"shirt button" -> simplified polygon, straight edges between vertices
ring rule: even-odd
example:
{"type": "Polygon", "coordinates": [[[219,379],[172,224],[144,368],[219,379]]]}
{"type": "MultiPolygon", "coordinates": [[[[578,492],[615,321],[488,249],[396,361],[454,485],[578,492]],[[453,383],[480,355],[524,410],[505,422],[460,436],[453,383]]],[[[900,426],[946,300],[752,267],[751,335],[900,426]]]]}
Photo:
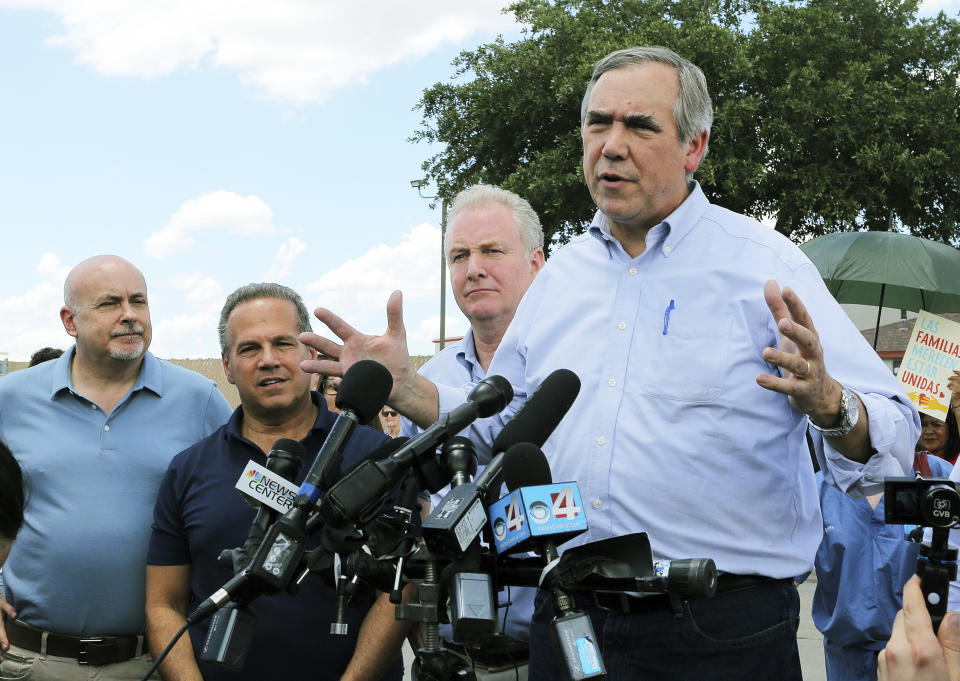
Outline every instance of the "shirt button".
{"type": "Polygon", "coordinates": [[[635,267],[631,267],[628,271],[630,275],[635,276],[638,272],[638,271],[635,267]]]}
{"type": "Polygon", "coordinates": [[[605,438],[606,437],[600,436],[596,438],[596,444],[601,446],[605,444],[605,438]]]}
{"type": "Polygon", "coordinates": [[[621,330],[625,330],[627,325],[626,324],[626,323],[622,321],[618,323],[618,329],[621,330]]]}
{"type": "Polygon", "coordinates": [[[594,508],[599,509],[602,507],[602,501],[600,498],[596,498],[593,502],[593,504],[594,508]]]}
{"type": "Polygon", "coordinates": [[[90,405],[93,410],[95,410],[97,409],[97,405],[93,404],[90,405]]]}
{"type": "Polygon", "coordinates": [[[109,431],[110,429],[109,425],[105,425],[104,427],[104,431],[109,431]]]}
{"type": "Polygon", "coordinates": [[[611,387],[615,387],[617,383],[615,378],[610,378],[608,381],[608,385],[611,387]]]}
{"type": "Polygon", "coordinates": [[[671,251],[672,250],[670,246],[664,246],[663,249],[663,253],[665,254],[669,254],[671,251]]]}

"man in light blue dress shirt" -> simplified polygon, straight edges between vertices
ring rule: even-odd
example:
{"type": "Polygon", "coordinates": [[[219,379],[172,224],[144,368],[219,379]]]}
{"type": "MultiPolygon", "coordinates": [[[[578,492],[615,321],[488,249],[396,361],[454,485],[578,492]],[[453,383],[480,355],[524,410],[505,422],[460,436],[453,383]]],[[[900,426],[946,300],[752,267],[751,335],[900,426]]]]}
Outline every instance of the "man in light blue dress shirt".
{"type": "MultiPolygon", "coordinates": [[[[454,299],[471,326],[463,339],[441,351],[420,368],[419,373],[435,383],[457,386],[475,383],[487,377],[486,371],[523,295],[544,264],[543,233],[538,216],[527,201],[512,192],[488,185],[477,185],[458,193],[451,205],[444,249],[450,270],[454,299]]],[[[510,606],[500,609],[501,632],[517,639],[528,641],[535,592],[534,588],[510,587],[501,594],[501,602],[508,600],[510,606]]],[[[405,418],[401,434],[410,437],[420,432],[420,428],[405,418]]],[[[448,489],[433,496],[432,505],[437,505],[448,489]]],[[[442,626],[441,633],[446,639],[451,635],[450,626],[442,626]]],[[[489,454],[479,458],[481,467],[489,463],[489,454]]]]}
{"type": "MultiPolygon", "coordinates": [[[[853,495],[879,491],[884,477],[909,471],[920,418],[892,376],[828,292],[814,265],[790,241],[754,220],[710,204],[692,176],[706,153],[713,112],[704,76],[696,66],[665,48],[633,48],[615,52],[597,62],[582,109],[583,171],[598,210],[589,230],[557,251],[528,290],[488,370],[511,381],[518,396],[505,412],[471,426],[471,440],[486,446],[527,395],[558,367],[572,369],[583,383],[577,400],[544,447],[556,480],[576,480],[588,510],[589,531],[564,546],[642,531],[648,533],[656,559],[713,558],[722,574],[715,598],[684,601],[661,596],[576,601],[590,614],[610,679],[801,679],[796,633],[800,603],[791,577],[810,571],[822,531],[818,496],[804,435],[809,427],[826,481],[853,495]]],[[[388,301],[388,331],[381,337],[364,336],[325,309],[316,314],[344,343],[309,337],[306,341],[334,360],[309,363],[312,370],[339,373],[356,360],[371,356],[390,365],[395,382],[390,404],[418,423],[426,424],[463,401],[465,388],[430,384],[404,367],[405,348],[399,293],[388,301]]],[[[551,598],[541,591],[531,632],[530,678],[549,679],[560,677],[550,640],[551,598]]]]}

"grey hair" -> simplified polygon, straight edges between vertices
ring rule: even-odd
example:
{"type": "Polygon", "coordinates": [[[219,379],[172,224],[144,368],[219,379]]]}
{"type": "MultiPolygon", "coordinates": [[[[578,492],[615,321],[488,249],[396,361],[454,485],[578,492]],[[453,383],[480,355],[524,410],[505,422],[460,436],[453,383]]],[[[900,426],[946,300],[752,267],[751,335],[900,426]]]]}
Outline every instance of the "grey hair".
{"type": "MultiPolygon", "coordinates": [[[[594,68],[586,89],[581,108],[581,128],[585,124],[588,104],[594,85],[605,72],[619,68],[651,62],[663,63],[674,68],[677,72],[679,83],[678,92],[673,104],[673,112],[680,142],[685,143],[703,132],[709,133],[713,122],[712,104],[704,74],[699,67],[668,48],[657,46],[633,47],[612,52],[598,61],[594,68]]],[[[705,148],[703,158],[707,157],[705,148]]]]}
{"type": "Polygon", "coordinates": [[[231,313],[239,304],[256,299],[278,299],[290,301],[296,308],[298,316],[298,329],[300,333],[312,331],[309,314],[305,305],[300,295],[290,288],[276,283],[265,282],[261,283],[251,283],[241,287],[228,295],[221,311],[218,326],[218,334],[221,351],[224,356],[228,355],[230,344],[228,329],[228,320],[231,313]]]}
{"type": "Polygon", "coordinates": [[[492,185],[476,184],[458,193],[455,197],[449,210],[447,223],[452,224],[457,216],[466,209],[493,203],[504,205],[511,214],[526,257],[535,250],[544,248],[544,234],[538,215],[527,201],[515,193],[492,185]]]}

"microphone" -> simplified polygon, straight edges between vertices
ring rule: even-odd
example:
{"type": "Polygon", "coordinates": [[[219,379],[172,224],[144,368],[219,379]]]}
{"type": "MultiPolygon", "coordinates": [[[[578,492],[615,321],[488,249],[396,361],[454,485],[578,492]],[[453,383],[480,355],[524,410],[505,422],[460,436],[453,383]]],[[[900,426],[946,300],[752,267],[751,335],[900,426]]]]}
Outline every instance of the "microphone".
{"type": "Polygon", "coordinates": [[[341,411],[322,446],[301,487],[300,494],[307,494],[311,507],[320,496],[320,488],[326,488],[333,484],[339,471],[342,452],[356,425],[367,423],[377,415],[388,399],[393,383],[390,373],[383,365],[371,360],[362,360],[352,365],[344,375],[338,390],[335,404],[341,411]]]}
{"type": "Polygon", "coordinates": [[[267,456],[266,465],[268,470],[290,481],[296,480],[300,470],[306,451],[303,445],[299,441],[287,438],[280,438],[274,444],[267,456]]]}
{"type": "Polygon", "coordinates": [[[474,445],[467,437],[457,436],[449,440],[444,446],[441,456],[441,468],[450,481],[450,486],[455,487],[470,481],[478,469],[478,460],[474,445]]]}
{"type": "MultiPolygon", "coordinates": [[[[276,440],[267,456],[265,473],[256,470],[257,465],[241,474],[237,487],[246,501],[258,509],[243,546],[222,551],[218,559],[218,563],[231,567],[235,575],[240,572],[249,561],[251,555],[260,544],[271,523],[275,520],[284,502],[289,506],[292,497],[282,493],[292,488],[301,468],[305,448],[300,442],[286,438],[276,440]],[[270,494],[264,492],[259,488],[265,488],[270,494]]],[[[216,664],[222,668],[238,670],[243,667],[249,642],[255,625],[255,617],[245,606],[246,597],[256,595],[242,589],[232,600],[217,611],[213,618],[198,656],[200,660],[216,664]]]]}
{"type": "MultiPolygon", "coordinates": [[[[333,486],[338,489],[344,480],[349,477],[359,468],[371,462],[381,461],[403,447],[410,438],[399,436],[395,438],[389,439],[361,459],[355,462],[343,472],[341,481],[333,486]]],[[[329,524],[325,524],[322,514],[318,512],[310,516],[306,525],[306,534],[311,534],[322,526],[324,530],[331,528],[329,524]]]]}
{"type": "MultiPolygon", "coordinates": [[[[523,405],[496,437],[492,445],[492,451],[502,458],[502,454],[514,444],[525,442],[542,447],[568,411],[577,397],[581,386],[580,380],[573,371],[562,368],[551,372],[529,397],[523,405]]],[[[501,462],[488,474],[496,476],[489,485],[495,493],[499,492],[500,486],[499,477],[501,462]]],[[[488,505],[497,499],[495,497],[487,499],[488,505]]],[[[485,475],[495,462],[491,461],[491,465],[481,475],[485,475]]]]}
{"type": "Polygon", "coordinates": [[[551,636],[563,667],[564,677],[573,681],[606,677],[606,672],[589,615],[574,608],[573,600],[551,580],[547,579],[551,570],[560,561],[556,545],[588,529],[576,482],[552,484],[552,476],[545,456],[538,446],[527,443],[519,443],[508,450],[503,475],[512,492],[490,509],[497,551],[518,550],[529,545],[548,561],[541,574],[540,586],[551,591],[556,614],[551,624],[551,636]],[[500,509],[506,519],[493,520],[494,509],[500,509]],[[520,537],[514,541],[505,533],[512,531],[520,537]],[[507,547],[501,550],[501,542],[507,547]]]}
{"type": "Polygon", "coordinates": [[[581,384],[580,380],[573,371],[561,368],[554,371],[539,385],[516,414],[503,428],[493,442],[493,452],[505,452],[511,445],[521,442],[527,442],[542,447],[572,405],[578,395],[581,384]]]}
{"type": "MultiPolygon", "coordinates": [[[[541,449],[532,443],[517,443],[506,452],[503,468],[504,479],[510,492],[489,508],[488,515],[493,531],[494,545],[498,554],[539,549],[553,562],[558,556],[556,546],[587,530],[587,524],[578,487],[575,481],[553,484],[549,465],[541,449]]],[[[544,571],[545,575],[553,565],[548,565],[544,571]]]]}
{"type": "MultiPolygon", "coordinates": [[[[278,515],[277,506],[281,506],[283,502],[277,503],[273,506],[254,491],[252,496],[238,484],[243,499],[258,509],[243,546],[232,549],[225,549],[218,558],[218,562],[232,567],[235,574],[245,566],[271,524],[278,515]]],[[[298,441],[287,438],[280,438],[273,445],[266,458],[266,470],[280,478],[292,488],[299,474],[305,452],[304,446],[298,441]]],[[[244,472],[240,480],[249,476],[244,472]]],[[[291,498],[284,496],[285,501],[291,498]]]]}
{"type": "Polygon", "coordinates": [[[422,524],[423,535],[428,547],[436,553],[464,552],[488,520],[484,509],[489,493],[496,495],[500,488],[500,477],[506,451],[514,445],[523,442],[543,444],[566,414],[579,392],[580,382],[576,374],[566,369],[558,369],[548,376],[521,407],[511,421],[507,423],[495,439],[492,448],[496,454],[486,468],[471,482],[458,485],[450,491],[422,524]]]}
{"type": "Polygon", "coordinates": [[[404,446],[389,457],[380,461],[368,461],[343,478],[328,491],[320,505],[319,512],[324,521],[336,526],[341,526],[378,508],[382,498],[409,468],[417,462],[432,458],[438,445],[462,430],[478,418],[488,417],[502,410],[513,398],[513,391],[508,381],[500,376],[490,376],[477,384],[468,396],[466,402],[452,410],[418,435],[406,442],[404,446]]]}

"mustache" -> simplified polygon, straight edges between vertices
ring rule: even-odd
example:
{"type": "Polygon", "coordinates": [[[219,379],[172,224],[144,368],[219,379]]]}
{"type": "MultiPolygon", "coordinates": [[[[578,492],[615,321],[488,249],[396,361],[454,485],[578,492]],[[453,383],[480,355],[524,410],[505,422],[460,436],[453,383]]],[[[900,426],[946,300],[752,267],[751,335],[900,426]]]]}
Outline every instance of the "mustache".
{"type": "Polygon", "coordinates": [[[116,337],[134,334],[142,336],[144,333],[144,329],[141,325],[135,324],[115,330],[110,333],[110,337],[116,337]]]}

